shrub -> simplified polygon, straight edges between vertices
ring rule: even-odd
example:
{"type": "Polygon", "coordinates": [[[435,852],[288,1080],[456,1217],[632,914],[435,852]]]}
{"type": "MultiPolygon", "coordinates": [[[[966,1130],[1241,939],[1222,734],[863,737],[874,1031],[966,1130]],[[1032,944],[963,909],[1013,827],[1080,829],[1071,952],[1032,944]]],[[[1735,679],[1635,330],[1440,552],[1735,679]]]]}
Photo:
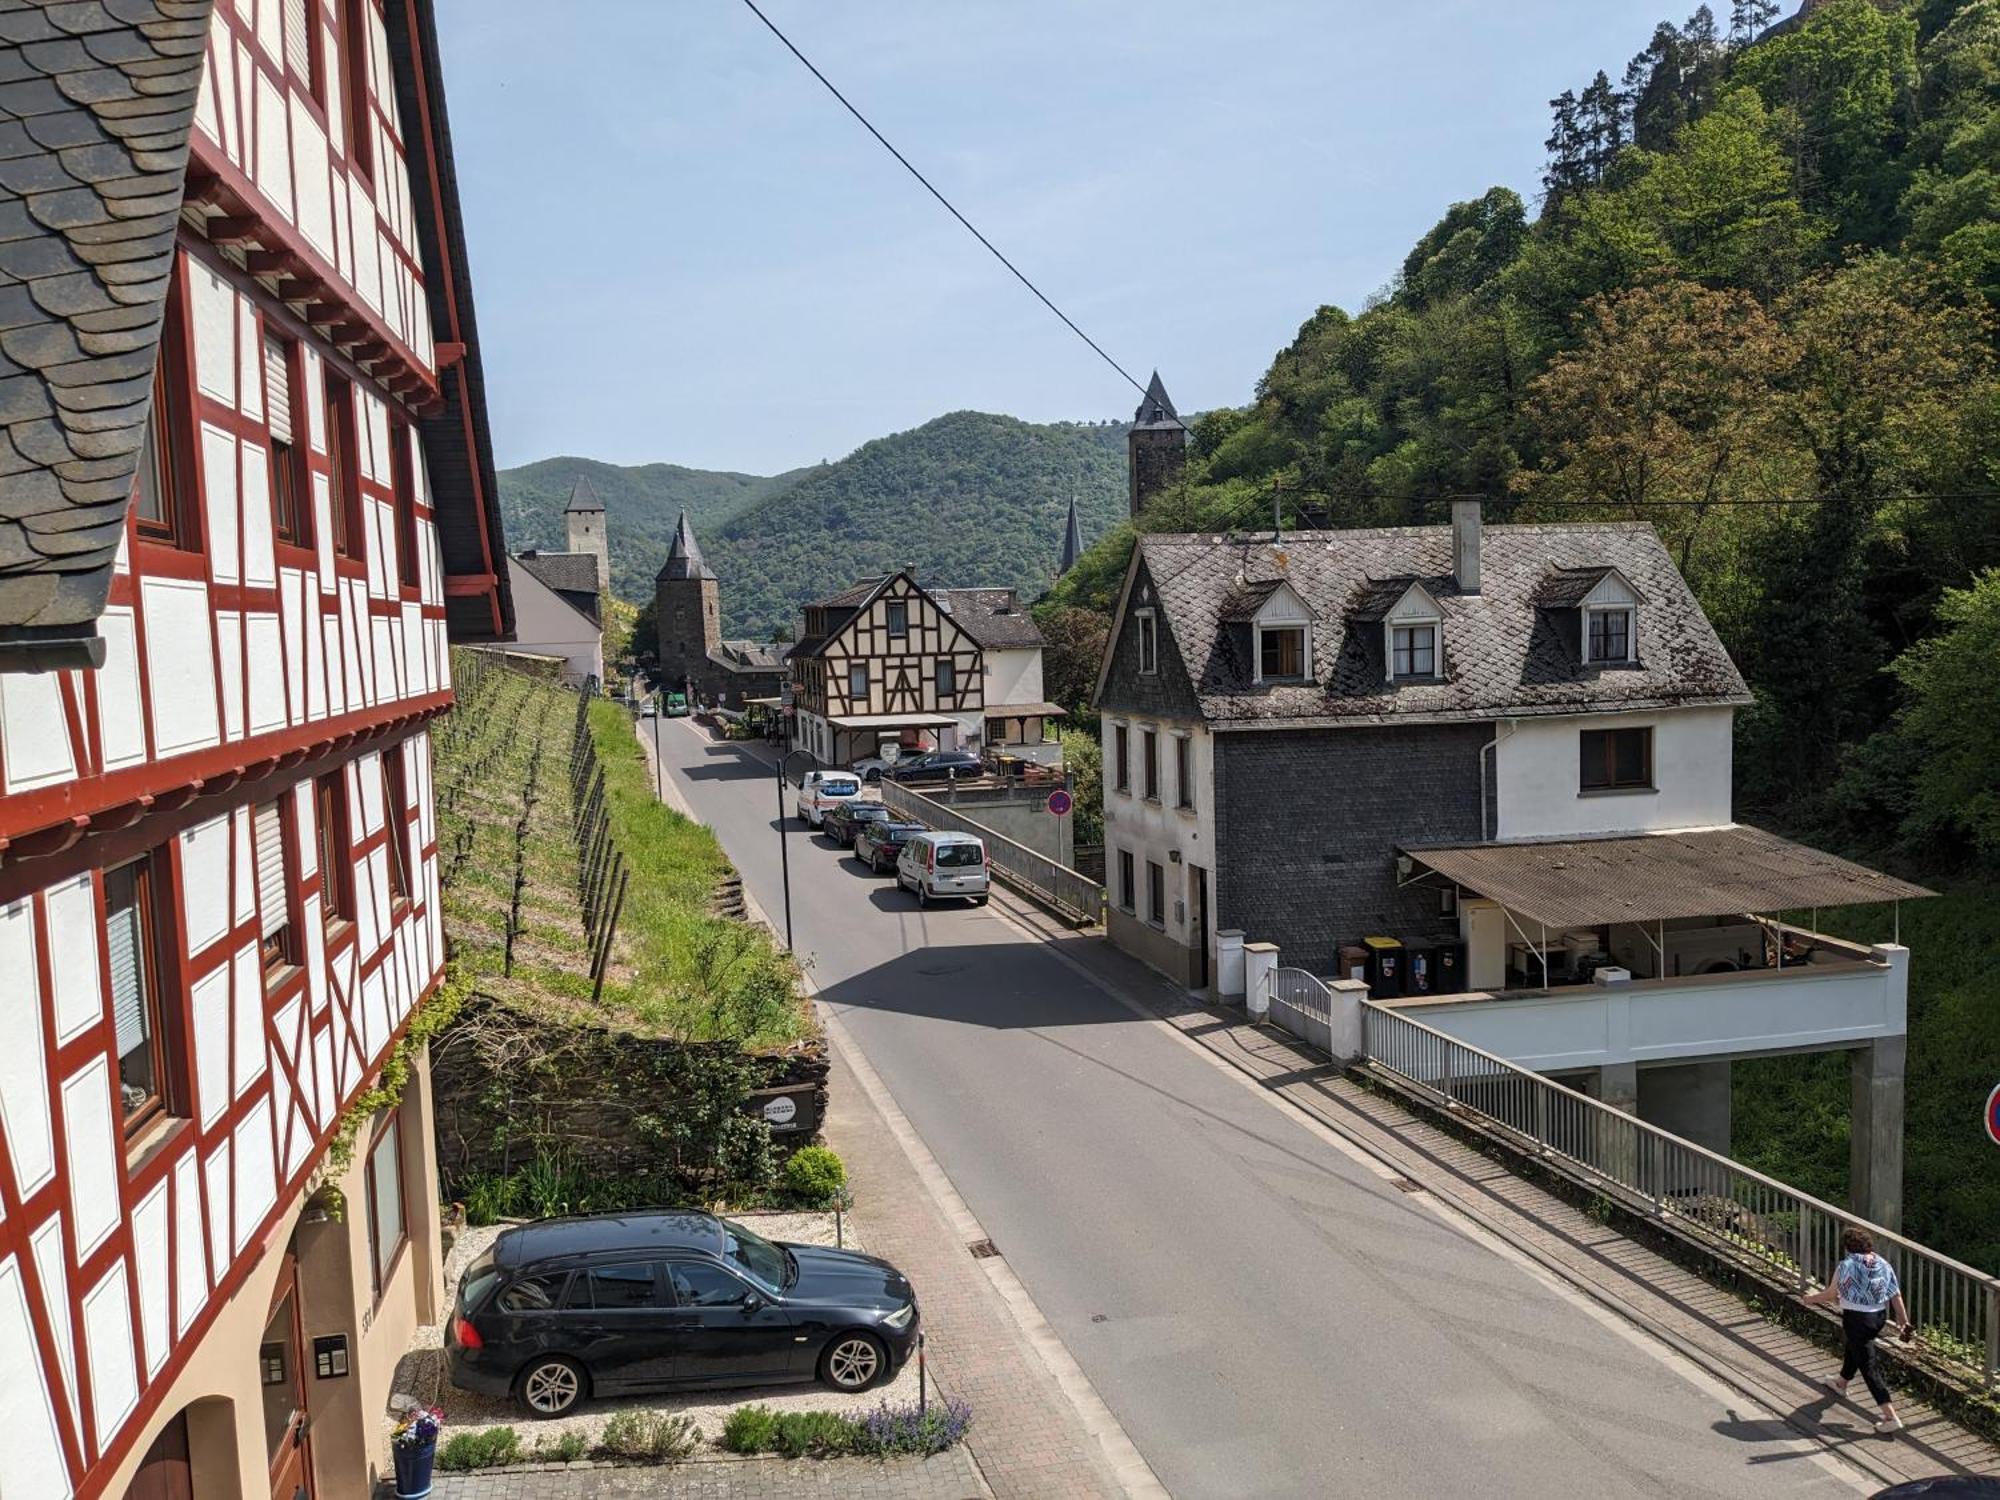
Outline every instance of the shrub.
{"type": "Polygon", "coordinates": [[[453,1434],[437,1452],[437,1467],[450,1471],[466,1471],[497,1467],[517,1462],[521,1457],[520,1435],[510,1425],[453,1434]]]}
{"type": "Polygon", "coordinates": [[[694,1452],[698,1443],[698,1433],[692,1420],[682,1415],[638,1410],[626,1410],[616,1414],[606,1424],[600,1444],[601,1451],[610,1457],[645,1463],[662,1464],[684,1460],[694,1452]]]}
{"type": "Polygon", "coordinates": [[[799,1199],[814,1206],[824,1205],[846,1185],[846,1172],[841,1158],[832,1150],[824,1146],[808,1145],[794,1152],[785,1164],[785,1181],[787,1189],[799,1199]]]}
{"type": "Polygon", "coordinates": [[[930,1455],[943,1452],[962,1440],[972,1421],[969,1403],[955,1398],[931,1403],[923,1412],[913,1402],[893,1406],[885,1401],[865,1417],[860,1425],[859,1451],[882,1455],[901,1454],[930,1455]]]}
{"type": "Polygon", "coordinates": [[[581,1433],[572,1430],[538,1441],[533,1451],[536,1460],[547,1462],[573,1462],[583,1459],[588,1451],[588,1442],[581,1433]]]}
{"type": "Polygon", "coordinates": [[[775,1417],[771,1446],[780,1454],[789,1458],[834,1456],[855,1451],[861,1438],[861,1429],[853,1420],[836,1413],[825,1411],[782,1412],[775,1417]]]}
{"type": "Polygon", "coordinates": [[[753,1454],[768,1451],[773,1445],[778,1417],[769,1408],[761,1405],[750,1405],[735,1409],[726,1419],[721,1436],[721,1445],[729,1451],[742,1454],[753,1454]]]}
{"type": "Polygon", "coordinates": [[[492,1172],[476,1172],[468,1175],[460,1186],[468,1226],[487,1226],[512,1213],[518,1193],[514,1179],[492,1172]]]}

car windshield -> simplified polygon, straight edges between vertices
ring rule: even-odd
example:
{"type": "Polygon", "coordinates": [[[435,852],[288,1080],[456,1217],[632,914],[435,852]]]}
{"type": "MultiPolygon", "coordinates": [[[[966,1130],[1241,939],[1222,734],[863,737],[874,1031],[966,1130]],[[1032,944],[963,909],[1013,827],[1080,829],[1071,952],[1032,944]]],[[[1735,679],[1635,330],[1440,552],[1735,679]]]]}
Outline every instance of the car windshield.
{"type": "Polygon", "coordinates": [[[848,808],[848,816],[865,821],[887,820],[890,816],[889,809],[880,803],[857,803],[848,808]]]}
{"type": "Polygon", "coordinates": [[[944,844],[938,847],[937,864],[942,867],[961,867],[978,866],[984,862],[984,851],[981,845],[969,842],[944,844]]]}
{"type": "Polygon", "coordinates": [[[823,795],[846,796],[858,794],[860,788],[857,780],[850,778],[827,778],[821,782],[819,789],[823,795]]]}
{"type": "Polygon", "coordinates": [[[724,1257],[769,1291],[775,1293],[790,1285],[796,1276],[796,1265],[790,1253],[735,1222],[726,1219],[719,1221],[724,1234],[724,1257]]]}
{"type": "Polygon", "coordinates": [[[458,1293],[458,1311],[463,1315],[477,1307],[503,1274],[495,1267],[493,1256],[490,1251],[475,1262],[462,1276],[458,1293]]]}

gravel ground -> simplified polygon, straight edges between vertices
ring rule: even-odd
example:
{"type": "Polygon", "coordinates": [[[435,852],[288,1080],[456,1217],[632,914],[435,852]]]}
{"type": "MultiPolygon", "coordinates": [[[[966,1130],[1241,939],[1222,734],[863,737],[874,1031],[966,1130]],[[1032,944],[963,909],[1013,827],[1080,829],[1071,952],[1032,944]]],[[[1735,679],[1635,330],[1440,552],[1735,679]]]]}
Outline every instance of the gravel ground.
{"type": "MultiPolygon", "coordinates": [[[[526,1449],[569,1432],[579,1433],[594,1447],[609,1419],[620,1410],[634,1409],[683,1414],[693,1420],[708,1445],[700,1456],[720,1456],[713,1444],[729,1411],[757,1402],[776,1410],[828,1410],[862,1413],[885,1401],[916,1401],[917,1365],[913,1358],[892,1382],[858,1395],[844,1395],[815,1383],[699,1391],[583,1402],[572,1416],[553,1419],[533,1418],[506,1400],[458,1390],[445,1379],[440,1327],[429,1325],[416,1329],[396,1374],[395,1393],[445,1410],[444,1440],[459,1432],[513,1425],[526,1449]]],[[[829,1246],[835,1243],[835,1218],[829,1213],[748,1212],[730,1215],[768,1239],[829,1246]]],[[[466,1267],[489,1247],[504,1225],[462,1230],[445,1264],[445,1307],[454,1307],[459,1279],[466,1267]]],[[[848,1219],[844,1241],[847,1248],[861,1249],[848,1219]]],[[[383,1426],[384,1448],[394,1419],[383,1426]]]]}

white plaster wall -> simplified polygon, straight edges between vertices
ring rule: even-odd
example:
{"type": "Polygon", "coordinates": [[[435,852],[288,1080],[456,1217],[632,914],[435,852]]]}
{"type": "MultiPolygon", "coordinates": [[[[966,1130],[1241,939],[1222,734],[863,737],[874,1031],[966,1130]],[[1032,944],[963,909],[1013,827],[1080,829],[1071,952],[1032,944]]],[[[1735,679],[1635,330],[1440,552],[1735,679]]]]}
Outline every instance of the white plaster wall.
{"type": "Polygon", "coordinates": [[[1213,735],[1196,723],[1104,715],[1100,736],[1103,766],[1106,888],[1111,906],[1120,907],[1117,852],[1129,848],[1135,859],[1135,911],[1140,921],[1146,921],[1146,861],[1161,863],[1166,875],[1166,935],[1186,946],[1192,942],[1194,920],[1192,866],[1209,869],[1210,946],[1213,950],[1215,867],[1213,735]],[[1173,740],[1176,730],[1189,733],[1195,806],[1192,811],[1174,806],[1177,793],[1173,740]],[[1160,802],[1144,798],[1143,731],[1150,727],[1159,731],[1160,802]],[[1116,725],[1130,728],[1131,793],[1116,791],[1116,725]],[[1181,853],[1179,864],[1170,857],[1174,851],[1181,853]]]}
{"type": "Polygon", "coordinates": [[[1492,778],[1497,801],[1497,836],[1503,839],[1639,832],[1722,825],[1732,821],[1732,708],[1704,707],[1652,713],[1525,719],[1500,728],[1492,778]],[[1581,794],[1579,736],[1585,729],[1652,727],[1655,790],[1581,794]]]}
{"type": "Polygon", "coordinates": [[[1045,696],[1041,648],[1018,650],[987,650],[984,654],[984,702],[990,706],[1044,701],[1045,696]]]}

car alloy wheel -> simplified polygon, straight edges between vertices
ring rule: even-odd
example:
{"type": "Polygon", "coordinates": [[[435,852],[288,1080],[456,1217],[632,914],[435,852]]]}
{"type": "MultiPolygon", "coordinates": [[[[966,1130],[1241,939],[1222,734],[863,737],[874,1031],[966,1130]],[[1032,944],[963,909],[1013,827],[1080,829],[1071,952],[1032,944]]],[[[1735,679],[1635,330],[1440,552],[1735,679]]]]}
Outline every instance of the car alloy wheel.
{"type": "Polygon", "coordinates": [[[583,1381],[581,1370],[569,1360],[549,1359],[532,1366],[522,1378],[520,1387],[522,1403],[533,1413],[540,1416],[557,1416],[566,1413],[582,1397],[583,1381]]]}
{"type": "Polygon", "coordinates": [[[860,1391],[872,1384],[883,1369],[884,1357],[881,1348],[875,1340],[867,1336],[857,1334],[842,1337],[829,1348],[824,1360],[824,1372],[828,1383],[843,1391],[860,1391]]]}

